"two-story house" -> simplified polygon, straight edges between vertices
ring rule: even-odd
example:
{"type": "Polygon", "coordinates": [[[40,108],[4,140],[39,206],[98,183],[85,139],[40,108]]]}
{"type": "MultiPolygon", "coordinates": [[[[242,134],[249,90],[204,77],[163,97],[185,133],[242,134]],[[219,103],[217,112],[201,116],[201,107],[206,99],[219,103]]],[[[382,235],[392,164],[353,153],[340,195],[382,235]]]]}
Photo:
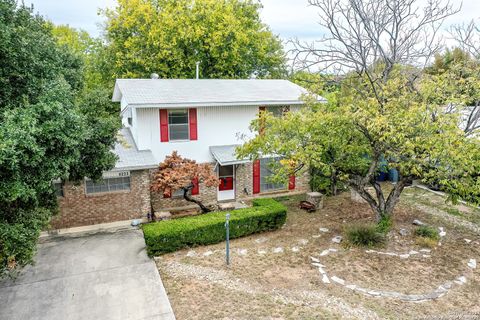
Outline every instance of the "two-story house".
{"type": "Polygon", "coordinates": [[[60,199],[61,216],[53,223],[57,226],[73,226],[144,217],[151,211],[171,210],[189,205],[178,193],[167,195],[149,192],[151,170],[175,150],[183,157],[195,160],[199,163],[211,163],[220,181],[218,188],[208,188],[200,183],[192,191],[192,195],[208,203],[219,201],[231,201],[274,193],[303,192],[308,190],[308,176],[293,177],[281,184],[272,183],[269,178],[271,172],[268,163],[277,159],[266,157],[252,163],[247,159],[237,159],[234,149],[253,133],[248,129],[251,121],[257,117],[260,111],[267,110],[279,116],[287,111],[294,112],[300,111],[304,103],[300,96],[307,93],[305,89],[287,80],[212,80],[166,79],[117,79],[112,100],[120,103],[123,127],[115,151],[119,158],[116,167],[110,172],[105,172],[103,180],[96,182],[87,179],[80,185],[66,184],[58,187],[60,199]]]}

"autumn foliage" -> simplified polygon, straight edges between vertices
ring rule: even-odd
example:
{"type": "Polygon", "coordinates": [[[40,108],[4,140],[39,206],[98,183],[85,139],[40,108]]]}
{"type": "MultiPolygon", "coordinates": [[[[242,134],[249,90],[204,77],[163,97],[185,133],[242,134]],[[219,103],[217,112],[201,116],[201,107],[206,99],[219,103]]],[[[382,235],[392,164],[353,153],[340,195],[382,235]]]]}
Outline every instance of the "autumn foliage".
{"type": "Polygon", "coordinates": [[[209,212],[210,210],[203,205],[199,200],[195,199],[190,196],[191,190],[195,187],[194,183],[202,183],[208,187],[217,187],[219,183],[218,179],[214,172],[210,164],[199,164],[194,160],[183,158],[175,151],[171,155],[166,157],[164,162],[160,163],[158,168],[154,174],[152,179],[151,190],[154,192],[161,192],[165,196],[171,196],[175,191],[182,190],[184,199],[188,201],[193,202],[200,206],[203,212],[209,212]]]}

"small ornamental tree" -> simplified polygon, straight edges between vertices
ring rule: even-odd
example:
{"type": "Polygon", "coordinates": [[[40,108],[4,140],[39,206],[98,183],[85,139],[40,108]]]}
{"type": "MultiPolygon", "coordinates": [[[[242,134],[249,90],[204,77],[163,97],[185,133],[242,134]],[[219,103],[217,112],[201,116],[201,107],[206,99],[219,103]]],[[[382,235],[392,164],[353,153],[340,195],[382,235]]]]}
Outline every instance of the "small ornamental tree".
{"type": "Polygon", "coordinates": [[[217,187],[219,182],[212,168],[209,164],[197,164],[196,161],[184,158],[179,155],[176,150],[171,155],[166,157],[164,162],[160,163],[158,169],[154,174],[151,186],[151,190],[155,192],[162,192],[166,196],[170,196],[174,191],[183,190],[183,198],[187,201],[197,204],[201,209],[204,214],[211,211],[200,201],[191,196],[191,192],[195,185],[196,184],[203,183],[208,187],[217,187]]]}

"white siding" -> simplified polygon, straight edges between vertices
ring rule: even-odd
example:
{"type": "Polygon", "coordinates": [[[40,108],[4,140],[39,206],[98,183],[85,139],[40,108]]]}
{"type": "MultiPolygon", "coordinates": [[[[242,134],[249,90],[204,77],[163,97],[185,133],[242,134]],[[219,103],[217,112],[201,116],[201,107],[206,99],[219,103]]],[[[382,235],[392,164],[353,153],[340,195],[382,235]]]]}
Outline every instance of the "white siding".
{"type": "Polygon", "coordinates": [[[240,139],[239,134],[244,134],[251,135],[249,128],[250,123],[257,116],[258,110],[258,106],[227,106],[225,107],[205,107],[197,108],[197,115],[198,137],[198,141],[172,142],[160,142],[159,110],[155,108],[149,108],[137,109],[134,125],[135,129],[132,133],[139,149],[142,150],[150,149],[158,162],[163,161],[167,155],[171,154],[175,150],[184,157],[192,159],[198,162],[207,162],[214,161],[209,151],[209,146],[222,145],[241,144],[242,140],[240,139]]]}

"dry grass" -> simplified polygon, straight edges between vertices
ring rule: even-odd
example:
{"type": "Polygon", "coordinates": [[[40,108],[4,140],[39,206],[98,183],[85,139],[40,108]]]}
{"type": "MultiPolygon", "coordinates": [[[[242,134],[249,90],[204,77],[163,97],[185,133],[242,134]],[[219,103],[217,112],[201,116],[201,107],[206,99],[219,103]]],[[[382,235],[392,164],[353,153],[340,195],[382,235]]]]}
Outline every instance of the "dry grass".
{"type": "Polygon", "coordinates": [[[383,248],[377,250],[403,253],[423,248],[417,242],[411,222],[415,219],[419,219],[435,227],[443,226],[448,234],[440,246],[434,246],[429,256],[416,255],[406,259],[368,253],[359,248],[345,248],[330,241],[334,236],[342,234],[344,227],[351,223],[372,221],[372,215],[367,205],[352,203],[347,193],[326,199],[324,209],[314,213],[307,213],[296,208],[300,198],[283,199],[289,207],[287,223],[281,230],[254,235],[231,241],[232,265],[227,268],[224,261],[224,243],[194,249],[196,256],[187,256],[188,249],[160,257],[157,262],[163,280],[176,315],[178,319],[344,319],[388,318],[393,319],[416,319],[422,316],[459,313],[480,313],[480,276],[478,270],[470,271],[465,264],[471,257],[480,260],[480,237],[415,208],[416,198],[422,199],[422,204],[445,205],[434,195],[423,196],[421,191],[409,188],[395,214],[394,225],[383,248]],[[370,297],[353,292],[335,284],[323,284],[317,269],[310,264],[310,256],[318,257],[327,270],[351,283],[370,289],[399,291],[408,294],[420,294],[433,290],[446,281],[455,279],[460,274],[467,274],[468,281],[466,285],[453,288],[447,295],[437,300],[420,303],[403,302],[395,299],[370,297]],[[329,248],[337,248],[338,252],[320,258],[320,252],[329,248]],[[410,234],[405,237],[399,236],[399,228],[407,229],[410,234]],[[274,248],[283,248],[284,253],[273,253],[274,248]],[[329,233],[321,233],[318,228],[329,228],[329,233]],[[463,238],[468,238],[473,241],[468,245],[463,238]],[[210,250],[214,253],[204,257],[210,250]]]}

